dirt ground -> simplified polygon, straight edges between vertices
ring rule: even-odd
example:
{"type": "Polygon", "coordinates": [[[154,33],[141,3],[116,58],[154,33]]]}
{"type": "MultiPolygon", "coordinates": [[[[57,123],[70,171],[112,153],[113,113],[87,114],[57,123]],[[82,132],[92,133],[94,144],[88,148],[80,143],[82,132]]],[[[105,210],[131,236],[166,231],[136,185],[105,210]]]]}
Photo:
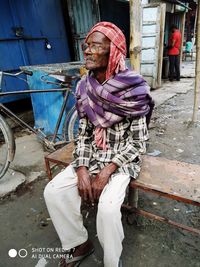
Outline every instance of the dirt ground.
{"type": "MultiPolygon", "coordinates": [[[[53,251],[48,251],[48,248],[60,248],[60,243],[50,220],[45,206],[42,192],[47,182],[47,176],[23,190],[23,188],[8,198],[1,201],[0,210],[1,243],[0,256],[0,267],[9,267],[14,265],[16,267],[50,267],[57,266],[58,259],[53,258],[53,251]],[[25,248],[29,254],[25,257],[19,257],[12,258],[8,256],[8,252],[12,247],[18,251],[25,248]],[[43,252],[38,250],[43,248],[43,252]]],[[[158,222],[139,217],[136,224],[129,226],[126,221],[126,214],[123,214],[123,222],[125,234],[125,238],[123,244],[124,249],[122,256],[124,267],[200,267],[200,237],[195,235],[158,222]]],[[[158,153],[162,157],[193,163],[200,164],[200,123],[192,127],[188,127],[188,121],[191,120],[193,103],[193,91],[191,90],[185,94],[179,94],[155,109],[152,119],[150,133],[151,137],[148,147],[148,152],[158,153]]],[[[139,206],[146,210],[153,211],[159,215],[168,217],[181,223],[190,225],[200,229],[200,209],[186,204],[181,204],[175,201],[168,200],[148,194],[139,194],[139,206]]],[[[95,216],[96,210],[94,209],[88,215],[86,210],[83,210],[85,223],[95,247],[95,254],[85,260],[81,266],[86,267],[102,266],[102,251],[97,239],[95,225],[95,216]]],[[[23,256],[24,251],[21,251],[23,256]]]]}

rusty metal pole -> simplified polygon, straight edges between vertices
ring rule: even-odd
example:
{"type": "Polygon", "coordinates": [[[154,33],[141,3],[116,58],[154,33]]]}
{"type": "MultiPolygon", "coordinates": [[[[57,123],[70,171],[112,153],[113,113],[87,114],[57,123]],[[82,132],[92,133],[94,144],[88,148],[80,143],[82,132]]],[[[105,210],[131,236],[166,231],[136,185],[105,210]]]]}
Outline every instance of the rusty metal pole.
{"type": "Polygon", "coordinates": [[[139,73],[140,73],[140,69],[141,51],[141,1],[139,0],[130,0],[130,7],[129,5],[130,11],[130,49],[129,47],[130,55],[130,60],[132,68],[139,73]]]}
{"type": "Polygon", "coordinates": [[[192,121],[193,123],[197,122],[197,116],[199,104],[199,100],[200,84],[200,3],[198,3],[197,6],[197,31],[196,52],[196,58],[195,79],[195,84],[194,99],[194,103],[193,112],[192,121]]]}

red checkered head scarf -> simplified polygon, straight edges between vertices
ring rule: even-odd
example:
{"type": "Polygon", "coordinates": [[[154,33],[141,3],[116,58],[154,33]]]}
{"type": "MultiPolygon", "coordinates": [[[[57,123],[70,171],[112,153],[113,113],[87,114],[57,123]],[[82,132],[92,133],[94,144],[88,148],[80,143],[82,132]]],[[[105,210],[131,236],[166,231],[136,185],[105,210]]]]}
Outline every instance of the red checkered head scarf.
{"type": "Polygon", "coordinates": [[[87,35],[85,41],[86,42],[90,35],[95,32],[100,32],[102,33],[111,41],[110,46],[110,52],[107,70],[106,73],[106,79],[108,79],[113,75],[117,73],[126,69],[126,67],[125,60],[127,51],[126,48],[126,41],[125,37],[123,33],[117,26],[112,23],[108,22],[100,22],[93,26],[93,27],[87,35]]]}

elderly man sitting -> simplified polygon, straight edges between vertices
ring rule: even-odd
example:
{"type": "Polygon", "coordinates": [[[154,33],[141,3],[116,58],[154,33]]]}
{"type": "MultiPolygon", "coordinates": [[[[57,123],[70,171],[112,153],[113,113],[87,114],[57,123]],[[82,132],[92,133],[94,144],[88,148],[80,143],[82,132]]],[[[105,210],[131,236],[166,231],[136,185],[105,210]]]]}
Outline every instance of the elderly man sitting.
{"type": "Polygon", "coordinates": [[[121,30],[113,24],[108,22],[100,22],[94,26],[88,34],[82,47],[85,58],[85,66],[89,71],[88,75],[84,76],[77,86],[76,95],[77,102],[76,104],[80,120],[79,127],[79,132],[74,151],[74,162],[59,174],[46,186],[44,194],[49,213],[67,256],[61,259],[60,266],[66,267],[78,266],[83,259],[94,251],[94,247],[88,237],[87,231],[83,224],[82,216],[80,211],[81,201],[98,202],[98,208],[96,222],[98,238],[104,252],[104,267],[116,267],[121,266],[122,241],[124,236],[120,209],[125,197],[126,189],[131,179],[135,179],[139,175],[141,160],[140,155],[146,151],[145,142],[148,138],[147,124],[150,118],[153,106],[153,102],[149,94],[149,87],[146,82],[141,76],[127,68],[125,63],[126,51],[126,45],[125,38],[121,30]]]}

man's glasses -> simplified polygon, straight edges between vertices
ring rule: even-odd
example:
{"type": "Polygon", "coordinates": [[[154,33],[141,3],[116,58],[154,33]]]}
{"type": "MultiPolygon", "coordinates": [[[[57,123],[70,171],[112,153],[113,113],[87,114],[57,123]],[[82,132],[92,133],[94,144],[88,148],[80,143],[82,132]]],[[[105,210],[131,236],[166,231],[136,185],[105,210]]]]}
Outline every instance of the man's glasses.
{"type": "Polygon", "coordinates": [[[89,47],[90,52],[93,54],[95,54],[100,52],[105,49],[104,48],[102,45],[98,44],[90,44],[90,45],[86,43],[82,43],[81,46],[82,51],[85,52],[89,47]]]}

